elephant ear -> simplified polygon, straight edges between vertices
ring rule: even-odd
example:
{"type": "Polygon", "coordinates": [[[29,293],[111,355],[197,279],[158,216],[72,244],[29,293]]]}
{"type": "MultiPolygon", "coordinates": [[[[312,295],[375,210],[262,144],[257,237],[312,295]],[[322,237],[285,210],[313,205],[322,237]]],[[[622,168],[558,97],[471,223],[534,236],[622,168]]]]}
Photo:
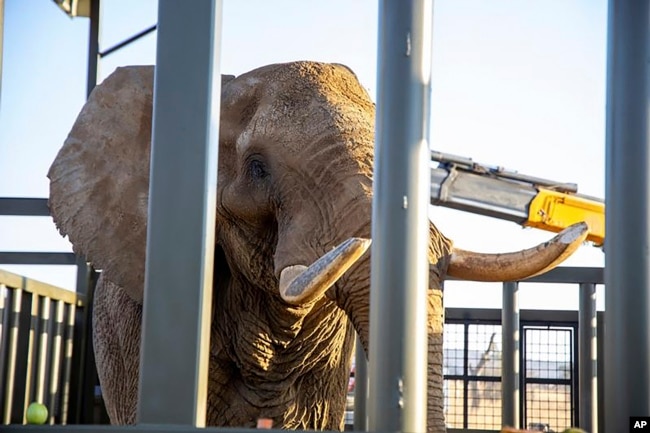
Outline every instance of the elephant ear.
{"type": "Polygon", "coordinates": [[[104,278],[124,288],[134,300],[141,301],[143,295],[150,154],[154,66],[139,66],[119,68],[92,92],[49,170],[50,187],[49,206],[54,222],[62,235],[67,235],[76,253],[84,257],[104,273],[104,278]]]}
{"type": "MultiPolygon", "coordinates": [[[[50,187],[49,208],[55,223],[62,235],[67,235],[75,251],[103,272],[104,278],[122,287],[134,300],[141,302],[143,296],[147,223],[154,73],[154,66],[132,66],[119,68],[92,92],[49,170],[50,187]]],[[[233,77],[223,77],[224,83],[233,77]]]]}

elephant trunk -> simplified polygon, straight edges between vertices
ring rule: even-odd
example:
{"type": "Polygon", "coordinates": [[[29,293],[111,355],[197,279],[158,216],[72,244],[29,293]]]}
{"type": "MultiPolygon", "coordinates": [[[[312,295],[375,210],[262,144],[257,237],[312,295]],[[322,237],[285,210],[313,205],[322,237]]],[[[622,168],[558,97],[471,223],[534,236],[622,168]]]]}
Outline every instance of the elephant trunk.
{"type": "MultiPolygon", "coordinates": [[[[430,225],[429,261],[430,265],[429,280],[429,289],[427,295],[427,314],[428,352],[427,380],[428,388],[427,425],[427,432],[445,432],[443,386],[443,333],[444,319],[443,296],[441,283],[444,278],[449,256],[452,249],[450,241],[440,234],[434,225],[430,225]]],[[[338,306],[346,312],[358,334],[367,357],[368,357],[369,341],[370,257],[366,256],[360,261],[326,294],[336,301],[338,306]]]]}
{"type": "MultiPolygon", "coordinates": [[[[441,289],[437,288],[428,291],[427,301],[428,317],[427,323],[428,343],[427,389],[428,394],[427,421],[427,432],[445,432],[443,388],[443,331],[444,321],[443,294],[441,289]]],[[[362,280],[355,280],[349,287],[354,287],[350,292],[346,291],[345,296],[338,296],[336,300],[340,308],[345,310],[359,336],[367,358],[369,347],[369,306],[368,302],[370,285],[367,276],[363,285],[354,286],[362,280]]],[[[360,275],[363,268],[369,268],[369,260],[361,263],[358,270],[360,275]]],[[[438,280],[437,270],[432,269],[430,273],[430,280],[438,280]]],[[[354,274],[349,278],[354,280],[354,274]]]]}

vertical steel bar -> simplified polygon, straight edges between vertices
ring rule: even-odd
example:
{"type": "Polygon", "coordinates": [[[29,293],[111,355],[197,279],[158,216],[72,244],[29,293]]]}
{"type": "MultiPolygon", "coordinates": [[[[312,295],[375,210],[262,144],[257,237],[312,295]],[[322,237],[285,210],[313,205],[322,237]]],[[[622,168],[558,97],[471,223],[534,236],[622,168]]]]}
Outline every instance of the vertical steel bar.
{"type": "Polygon", "coordinates": [[[28,373],[26,360],[29,348],[30,320],[30,315],[32,299],[32,294],[23,290],[19,308],[12,321],[17,329],[16,337],[17,339],[15,349],[16,360],[12,374],[14,375],[13,384],[11,423],[15,424],[23,422],[25,410],[24,402],[25,400],[26,388],[25,384],[28,373]]]}
{"type": "Polygon", "coordinates": [[[72,364],[72,376],[70,380],[70,386],[73,391],[70,400],[70,406],[68,418],[71,423],[93,423],[94,406],[94,392],[97,379],[92,341],[92,306],[97,276],[96,272],[79,257],[77,264],[77,292],[86,296],[83,307],[76,309],[74,321],[74,337],[72,364]]]}
{"type": "Polygon", "coordinates": [[[54,424],[56,417],[60,415],[60,404],[59,400],[60,394],[60,385],[62,360],[63,334],[64,322],[63,324],[65,304],[62,300],[57,300],[54,316],[54,328],[52,334],[51,363],[51,370],[49,384],[49,408],[50,424],[54,424]]]}
{"type": "Polygon", "coordinates": [[[518,282],[504,282],[503,287],[502,320],[502,407],[502,426],[520,427],[520,365],[519,361],[520,349],[520,315],[518,301],[518,282]]]}
{"type": "Polygon", "coordinates": [[[70,395],[72,371],[73,357],[74,331],[76,311],[76,306],[73,304],[69,304],[67,310],[66,324],[65,331],[65,339],[63,377],[61,405],[61,424],[64,425],[68,424],[70,404],[70,395]]]}
{"type": "Polygon", "coordinates": [[[41,301],[41,313],[38,332],[39,336],[37,373],[36,386],[34,398],[38,403],[46,404],[46,386],[49,368],[49,344],[50,340],[49,335],[51,304],[51,299],[47,297],[43,297],[41,301]]]}
{"type": "Polygon", "coordinates": [[[607,113],[606,144],[606,223],[607,241],[605,245],[606,259],[605,274],[606,294],[605,351],[605,387],[606,393],[605,416],[605,432],[623,431],[628,424],[630,416],[650,415],[650,296],[650,169],[649,134],[650,50],[650,0],[610,0],[608,24],[607,113]]]}
{"type": "Polygon", "coordinates": [[[604,335],[605,321],[605,316],[603,312],[597,314],[598,318],[597,323],[597,375],[598,379],[597,386],[597,407],[601,409],[597,414],[597,429],[594,428],[595,431],[605,432],[604,428],[605,424],[604,419],[605,412],[604,408],[605,402],[605,389],[604,384],[605,380],[605,370],[603,361],[605,358],[604,344],[605,339],[604,335]]]}
{"type": "Polygon", "coordinates": [[[4,25],[4,0],[0,0],[0,105],[1,107],[2,86],[3,64],[3,59],[4,25]]]}
{"type": "Polygon", "coordinates": [[[468,404],[469,400],[469,378],[468,380],[469,372],[469,330],[470,324],[466,320],[463,325],[463,428],[466,429],[469,427],[469,408],[468,404]]]}
{"type": "Polygon", "coordinates": [[[9,331],[9,321],[11,309],[11,296],[12,292],[3,284],[0,284],[0,408],[4,408],[5,395],[4,390],[6,386],[7,375],[6,374],[6,369],[8,353],[9,331]]]}
{"type": "Polygon", "coordinates": [[[221,80],[219,66],[222,3],[218,0],[199,0],[189,3],[178,0],[159,0],[157,55],[154,89],[154,107],[149,210],[138,415],[139,423],[204,425],[206,403],[215,226],[218,137],[221,80]]]}
{"type": "Polygon", "coordinates": [[[598,426],[597,383],[597,320],[596,297],[596,285],[592,283],[581,283],[579,297],[578,343],[579,347],[578,359],[579,396],[579,427],[591,433],[597,433],[598,426]]]}
{"type": "Polygon", "coordinates": [[[100,0],[90,0],[89,29],[88,49],[87,70],[87,83],[86,96],[89,96],[96,85],[99,69],[99,51],[100,39],[100,0]]]}
{"type": "Polygon", "coordinates": [[[29,337],[26,365],[25,398],[24,403],[26,408],[33,400],[33,396],[35,395],[35,384],[37,360],[38,337],[37,332],[39,319],[40,305],[40,296],[36,294],[32,294],[31,312],[30,316],[29,337]]]}
{"type": "Polygon", "coordinates": [[[356,341],[355,364],[355,380],[354,403],[354,431],[367,431],[367,409],[368,387],[368,366],[365,352],[360,339],[358,335],[356,341]]]}
{"type": "Polygon", "coordinates": [[[373,203],[370,344],[369,430],[424,432],[427,426],[427,362],[428,220],[427,214],[430,182],[428,145],[433,5],[431,0],[382,0],[379,5],[378,90],[375,160],[375,194],[373,203]]]}
{"type": "Polygon", "coordinates": [[[19,289],[13,289],[9,298],[11,302],[9,309],[9,321],[6,335],[7,341],[7,353],[6,370],[2,372],[5,378],[3,390],[3,411],[2,424],[9,424],[11,420],[13,402],[14,386],[16,375],[17,352],[19,327],[19,317],[22,300],[22,295],[23,291],[19,289]]]}

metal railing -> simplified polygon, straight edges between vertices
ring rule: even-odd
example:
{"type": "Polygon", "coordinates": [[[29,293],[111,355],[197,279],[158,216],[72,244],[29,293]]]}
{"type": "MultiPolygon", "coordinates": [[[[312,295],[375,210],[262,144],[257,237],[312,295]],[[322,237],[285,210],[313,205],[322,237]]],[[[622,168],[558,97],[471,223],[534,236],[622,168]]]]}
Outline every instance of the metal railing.
{"type": "MultiPolygon", "coordinates": [[[[91,310],[95,273],[87,263],[70,252],[30,252],[0,251],[0,265],[68,265],[77,267],[76,291],[68,290],[11,273],[0,269],[0,409],[2,414],[0,424],[23,423],[27,405],[34,401],[45,404],[49,409],[49,422],[60,424],[94,422],[102,417],[101,405],[97,404],[94,397],[97,380],[91,341],[91,310]]],[[[0,216],[33,216],[50,217],[46,199],[34,198],[0,198],[0,216]]]]}
{"type": "Polygon", "coordinates": [[[78,358],[76,364],[73,354],[81,341],[81,335],[76,324],[82,325],[82,310],[85,305],[85,297],[70,291],[0,270],[0,363],[2,375],[0,379],[0,406],[3,410],[2,424],[24,423],[26,408],[32,402],[44,403],[49,409],[49,423],[67,424],[70,418],[71,396],[76,393],[73,387],[73,372],[79,369],[78,358]]]}

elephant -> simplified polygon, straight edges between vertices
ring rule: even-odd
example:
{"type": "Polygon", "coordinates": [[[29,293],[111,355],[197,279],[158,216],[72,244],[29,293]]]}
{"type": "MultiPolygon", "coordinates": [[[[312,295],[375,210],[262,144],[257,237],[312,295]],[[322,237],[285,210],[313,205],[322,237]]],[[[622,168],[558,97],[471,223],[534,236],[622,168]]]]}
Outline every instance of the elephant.
{"type": "MultiPolygon", "coordinates": [[[[238,76],[222,76],[213,293],[206,425],[255,427],[258,418],[272,418],[274,427],[286,429],[342,430],[355,330],[368,354],[369,332],[371,211],[373,196],[375,105],[353,72],[347,66],[307,61],[267,65],[238,76]]],[[[120,424],[136,423],[140,338],[144,281],[154,66],[120,67],[92,92],[50,168],[50,210],[59,232],[70,239],[74,250],[101,271],[94,298],[93,340],[99,377],[111,423],[120,424]]],[[[586,224],[576,224],[540,246],[512,253],[484,254],[459,249],[430,222],[428,258],[430,266],[428,298],[428,432],[444,432],[442,359],[443,283],[447,277],[481,281],[519,280],[550,270],[575,251],[586,237],[586,224]]],[[[147,296],[155,296],[155,287],[148,289],[147,296]]]]}

